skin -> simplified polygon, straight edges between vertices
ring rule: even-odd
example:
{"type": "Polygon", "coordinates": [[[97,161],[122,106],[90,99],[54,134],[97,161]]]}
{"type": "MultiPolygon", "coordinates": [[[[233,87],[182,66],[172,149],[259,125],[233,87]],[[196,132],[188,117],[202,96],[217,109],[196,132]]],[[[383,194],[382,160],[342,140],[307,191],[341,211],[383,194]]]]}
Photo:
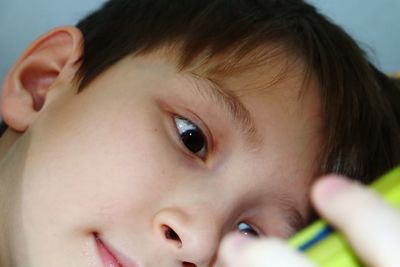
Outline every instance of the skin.
{"type": "MultiPolygon", "coordinates": [[[[73,79],[79,65],[74,64],[82,52],[80,31],[71,27],[62,27],[54,30],[39,38],[22,56],[5,79],[1,104],[2,115],[10,128],[0,141],[1,166],[0,171],[1,204],[0,225],[1,266],[103,266],[96,245],[94,233],[98,234],[103,241],[142,266],[207,266],[220,264],[217,255],[220,242],[229,232],[238,231],[238,222],[246,222],[262,235],[286,238],[295,231],[289,210],[296,209],[302,218],[306,218],[309,210],[308,195],[321,142],[320,129],[320,108],[317,88],[311,83],[299,98],[303,78],[301,67],[264,90],[242,91],[246,85],[255,85],[253,72],[224,78],[224,86],[242,102],[254,122],[255,130],[251,137],[246,136],[242,126],[235,121],[227,108],[207,97],[209,82],[198,73],[188,71],[178,72],[174,61],[158,52],[139,57],[127,57],[99,76],[89,87],[79,94],[73,79]],[[205,159],[191,153],[181,141],[174,119],[175,115],[185,117],[200,127],[209,140],[205,159]],[[166,236],[166,227],[179,235],[179,240],[166,236]]],[[[267,84],[283,66],[275,65],[259,68],[267,84]]]]}
{"type": "MultiPolygon", "coordinates": [[[[400,243],[400,215],[399,211],[382,200],[376,193],[362,185],[343,177],[330,175],[319,180],[312,188],[312,201],[319,213],[346,237],[361,261],[367,266],[383,267],[388,266],[400,266],[400,257],[398,251],[400,243]]],[[[309,267],[314,265],[302,255],[292,250],[281,239],[267,238],[252,240],[236,235],[229,235],[223,242],[220,253],[220,257],[224,267],[232,267],[247,266],[251,267],[272,266],[299,267],[309,267]]]]}

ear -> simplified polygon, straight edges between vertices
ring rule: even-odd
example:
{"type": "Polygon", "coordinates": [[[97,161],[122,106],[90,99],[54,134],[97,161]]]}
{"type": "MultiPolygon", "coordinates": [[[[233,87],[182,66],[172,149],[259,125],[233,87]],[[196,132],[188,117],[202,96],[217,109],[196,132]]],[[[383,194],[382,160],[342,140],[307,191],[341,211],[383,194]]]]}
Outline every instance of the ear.
{"type": "Polygon", "coordinates": [[[7,75],[3,83],[2,94],[0,102],[0,108],[4,121],[9,127],[15,131],[23,132],[34,122],[46,101],[46,97],[50,89],[54,88],[54,84],[71,82],[79,66],[76,64],[82,55],[82,46],[83,38],[81,33],[76,27],[61,27],[53,30],[42,36],[35,41],[30,46],[22,55],[7,75]]]}

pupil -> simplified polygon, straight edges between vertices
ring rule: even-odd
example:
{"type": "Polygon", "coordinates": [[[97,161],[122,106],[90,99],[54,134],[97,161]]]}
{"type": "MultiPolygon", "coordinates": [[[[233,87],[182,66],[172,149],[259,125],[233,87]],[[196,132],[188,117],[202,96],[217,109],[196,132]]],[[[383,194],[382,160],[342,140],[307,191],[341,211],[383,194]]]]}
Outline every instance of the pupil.
{"type": "Polygon", "coordinates": [[[242,222],[238,224],[238,228],[239,232],[244,233],[242,234],[246,235],[258,236],[258,233],[249,225],[245,223],[242,222]]]}
{"type": "Polygon", "coordinates": [[[185,145],[191,152],[195,153],[200,152],[204,145],[204,138],[202,134],[197,130],[188,130],[181,134],[181,136],[182,140],[185,145]]]}

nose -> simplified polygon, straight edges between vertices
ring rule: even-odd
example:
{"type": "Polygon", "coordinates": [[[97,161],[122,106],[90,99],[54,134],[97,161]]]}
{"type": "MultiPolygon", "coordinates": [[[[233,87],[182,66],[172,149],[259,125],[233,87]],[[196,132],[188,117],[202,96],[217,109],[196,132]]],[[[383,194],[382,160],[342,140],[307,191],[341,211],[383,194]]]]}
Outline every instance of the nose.
{"type": "Polygon", "coordinates": [[[219,241],[220,239],[220,232],[218,225],[212,216],[208,216],[204,215],[195,217],[178,209],[168,209],[157,213],[154,220],[158,238],[162,246],[180,262],[182,267],[190,267],[207,266],[211,264],[215,259],[219,241]]]}

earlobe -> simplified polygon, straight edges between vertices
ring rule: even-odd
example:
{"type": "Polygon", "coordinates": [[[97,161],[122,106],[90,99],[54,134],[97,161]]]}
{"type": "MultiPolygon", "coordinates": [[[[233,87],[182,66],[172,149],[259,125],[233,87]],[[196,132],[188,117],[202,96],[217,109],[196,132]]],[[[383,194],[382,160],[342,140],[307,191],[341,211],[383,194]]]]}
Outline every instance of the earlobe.
{"type": "Polygon", "coordinates": [[[50,90],[55,88],[57,84],[67,83],[71,82],[79,66],[75,63],[81,58],[83,48],[82,46],[83,38],[81,33],[76,27],[60,27],[49,32],[38,39],[28,48],[16,63],[5,78],[2,90],[2,96],[0,102],[0,107],[3,119],[10,128],[16,131],[23,132],[33,123],[45,104],[47,95],[50,90]]]}

